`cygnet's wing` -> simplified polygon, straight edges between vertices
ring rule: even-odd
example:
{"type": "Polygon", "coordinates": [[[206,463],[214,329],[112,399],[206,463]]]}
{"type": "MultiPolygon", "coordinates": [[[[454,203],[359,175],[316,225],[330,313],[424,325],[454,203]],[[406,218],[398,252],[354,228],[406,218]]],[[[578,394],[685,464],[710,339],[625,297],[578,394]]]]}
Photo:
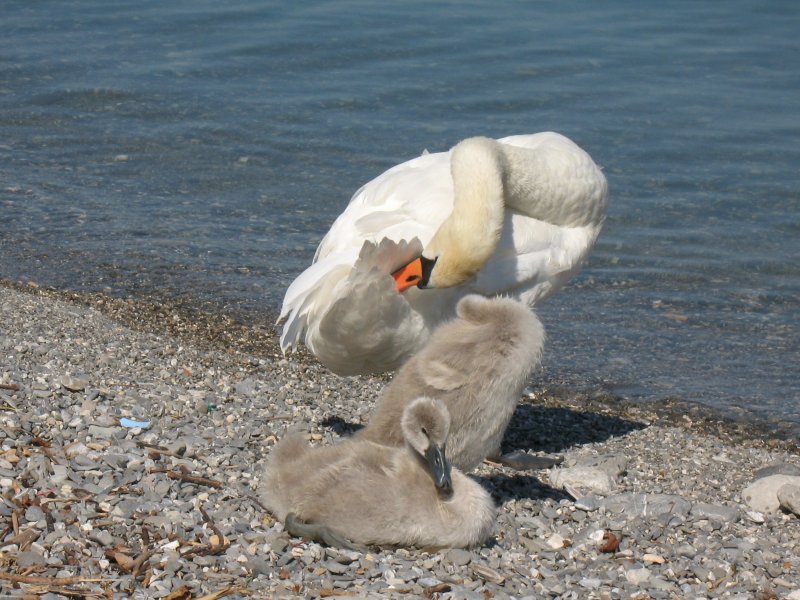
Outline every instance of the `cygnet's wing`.
{"type": "Polygon", "coordinates": [[[437,329],[432,339],[420,352],[415,358],[418,369],[418,375],[422,383],[432,388],[446,392],[455,390],[465,385],[469,381],[471,362],[467,354],[463,338],[459,337],[459,327],[460,323],[452,322],[437,329]]]}

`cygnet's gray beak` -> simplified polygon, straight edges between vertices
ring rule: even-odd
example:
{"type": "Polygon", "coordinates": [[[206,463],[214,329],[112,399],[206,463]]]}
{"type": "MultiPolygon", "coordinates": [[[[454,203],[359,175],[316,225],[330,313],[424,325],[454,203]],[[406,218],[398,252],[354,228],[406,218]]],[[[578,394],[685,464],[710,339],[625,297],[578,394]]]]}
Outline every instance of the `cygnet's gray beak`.
{"type": "Polygon", "coordinates": [[[453,493],[449,462],[446,459],[444,446],[439,446],[435,444],[431,444],[425,453],[425,457],[429,465],[432,477],[440,497],[449,498],[453,493]]]}

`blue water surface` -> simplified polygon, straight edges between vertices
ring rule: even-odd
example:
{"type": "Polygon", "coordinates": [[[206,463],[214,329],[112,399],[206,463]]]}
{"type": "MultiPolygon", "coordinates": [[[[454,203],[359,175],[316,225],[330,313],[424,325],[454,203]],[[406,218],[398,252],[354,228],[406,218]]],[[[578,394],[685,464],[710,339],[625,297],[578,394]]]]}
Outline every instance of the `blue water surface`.
{"type": "Polygon", "coordinates": [[[469,135],[501,136],[555,129],[577,141],[604,167],[611,189],[610,218],[594,252],[575,282],[540,307],[549,336],[542,382],[653,400],[674,396],[727,411],[739,406],[775,420],[800,423],[800,12],[794,1],[640,2],[293,2],[233,1],[134,2],[5,0],[0,13],[0,276],[85,291],[197,299],[252,319],[275,315],[287,285],[311,260],[316,244],[357,187],[392,165],[428,150],[443,150],[469,135]]]}

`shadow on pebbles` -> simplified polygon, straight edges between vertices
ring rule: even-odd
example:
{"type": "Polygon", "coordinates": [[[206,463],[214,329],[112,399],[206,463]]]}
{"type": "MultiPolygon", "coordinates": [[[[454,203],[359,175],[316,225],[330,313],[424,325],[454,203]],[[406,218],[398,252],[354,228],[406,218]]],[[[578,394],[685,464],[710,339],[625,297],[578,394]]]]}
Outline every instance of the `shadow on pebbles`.
{"type": "Polygon", "coordinates": [[[289,537],[254,496],[265,457],[287,429],[304,430],[313,444],[330,444],[362,425],[386,381],[381,378],[339,378],[305,357],[284,359],[275,348],[273,334],[260,331],[261,343],[248,344],[246,331],[223,343],[231,329],[200,338],[173,333],[182,322],[196,332],[203,318],[211,328],[213,317],[129,305],[124,315],[39,290],[26,291],[8,285],[0,288],[0,582],[3,597],[124,597],[147,598],[289,597],[518,598],[800,598],[800,521],[786,498],[797,497],[789,486],[800,480],[800,456],[789,446],[710,432],[689,418],[661,419],[644,409],[532,389],[523,397],[506,438],[507,447],[562,456],[564,463],[549,471],[516,473],[488,463],[472,474],[492,493],[499,506],[494,538],[486,547],[469,550],[376,549],[360,554],[289,537]]]}

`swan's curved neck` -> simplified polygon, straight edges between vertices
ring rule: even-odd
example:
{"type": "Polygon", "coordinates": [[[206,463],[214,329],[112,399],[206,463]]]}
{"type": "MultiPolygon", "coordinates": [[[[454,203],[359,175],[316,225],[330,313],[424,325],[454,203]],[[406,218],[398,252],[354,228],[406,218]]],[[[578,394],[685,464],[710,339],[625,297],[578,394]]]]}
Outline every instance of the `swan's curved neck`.
{"type": "Polygon", "coordinates": [[[504,211],[503,182],[505,167],[502,153],[498,151],[497,142],[486,138],[471,138],[458,144],[451,152],[451,172],[454,190],[454,201],[452,213],[442,224],[426,247],[423,255],[429,258],[436,258],[437,262],[428,284],[432,287],[448,287],[460,284],[473,275],[485,264],[496,248],[503,222],[504,211]]]}
{"type": "Polygon", "coordinates": [[[430,287],[448,287],[460,284],[478,271],[495,251],[502,227],[505,207],[532,218],[563,227],[602,226],[607,200],[607,186],[604,176],[588,154],[564,136],[553,133],[544,135],[540,144],[534,148],[517,147],[486,138],[471,138],[458,143],[451,152],[451,173],[453,181],[454,201],[452,213],[439,228],[423,253],[427,258],[438,258],[429,283],[430,287]]]}

